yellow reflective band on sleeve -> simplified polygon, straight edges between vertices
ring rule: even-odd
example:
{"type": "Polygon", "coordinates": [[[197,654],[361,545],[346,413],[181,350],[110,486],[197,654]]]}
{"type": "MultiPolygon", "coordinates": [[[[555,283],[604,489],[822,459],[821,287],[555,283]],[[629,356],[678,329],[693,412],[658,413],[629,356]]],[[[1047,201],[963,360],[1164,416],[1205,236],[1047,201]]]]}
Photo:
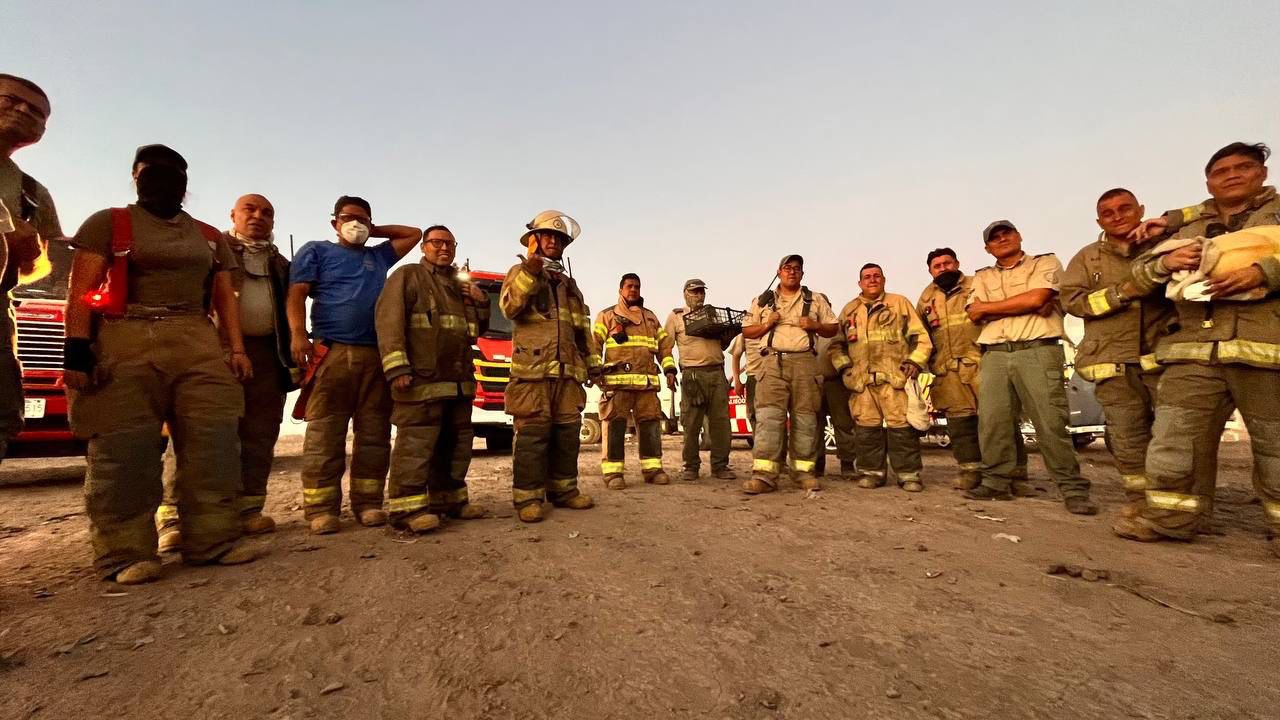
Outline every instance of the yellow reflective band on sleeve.
{"type": "Polygon", "coordinates": [[[406,353],[399,351],[394,351],[387,354],[382,357],[382,365],[384,372],[401,366],[408,365],[409,363],[406,353]]]}
{"type": "Polygon", "coordinates": [[[1218,342],[1218,360],[1225,362],[1240,362],[1256,366],[1275,367],[1280,367],[1280,345],[1241,339],[1233,339],[1218,342]]]}
{"type": "Polygon", "coordinates": [[[1091,312],[1100,315],[1109,311],[1112,309],[1106,289],[1091,292],[1087,297],[1088,304],[1091,312]]]}
{"type": "Polygon", "coordinates": [[[908,359],[920,367],[924,367],[928,361],[929,357],[930,351],[926,351],[923,347],[917,346],[910,354],[908,359]]]}
{"type": "Polygon", "coordinates": [[[777,474],[779,470],[779,464],[775,461],[757,458],[753,460],[752,470],[772,474],[777,474]]]}
{"type": "Polygon", "coordinates": [[[816,461],[800,460],[793,460],[793,467],[795,471],[807,473],[812,472],[816,466],[816,461]]]}
{"type": "Polygon", "coordinates": [[[517,292],[526,293],[532,289],[536,281],[535,277],[526,271],[522,267],[515,275],[512,280],[512,284],[517,292]]]}
{"type": "Polygon", "coordinates": [[[1149,353],[1141,356],[1139,360],[1141,368],[1144,372],[1149,372],[1160,368],[1159,364],[1154,353],[1149,353]]]}
{"type": "Polygon", "coordinates": [[[837,353],[832,355],[832,363],[836,371],[841,371],[850,366],[852,362],[848,355],[843,353],[837,353]]]}
{"type": "Polygon", "coordinates": [[[598,338],[603,339],[608,335],[608,331],[606,327],[601,323],[595,323],[593,326],[593,330],[595,334],[598,338]]]}
{"type": "Polygon", "coordinates": [[[303,495],[304,505],[327,505],[339,499],[339,488],[335,487],[323,487],[319,488],[303,488],[303,495]]]}
{"type": "Polygon", "coordinates": [[[1194,513],[1199,511],[1199,500],[1198,496],[1164,491],[1147,489],[1146,494],[1147,503],[1150,507],[1163,510],[1194,513]]]}
{"type": "Polygon", "coordinates": [[[662,469],[662,458],[658,457],[659,458],[641,458],[640,462],[642,471],[653,471],[662,469]]]}
{"type": "Polygon", "coordinates": [[[425,313],[411,313],[409,317],[409,327],[413,329],[427,329],[431,327],[429,314],[425,313]]]}
{"type": "Polygon", "coordinates": [[[163,504],[157,508],[155,515],[155,521],[162,523],[177,520],[179,519],[178,511],[176,506],[163,504]]]}
{"type": "Polygon", "coordinates": [[[521,504],[532,501],[542,501],[545,496],[545,491],[541,488],[534,490],[526,490],[513,487],[512,492],[513,502],[517,504],[521,504]]]}
{"type": "Polygon", "coordinates": [[[1280,523],[1280,502],[1272,501],[1264,501],[1263,506],[1265,514],[1270,521],[1274,523],[1280,523]]]}
{"type": "Polygon", "coordinates": [[[588,367],[593,368],[602,366],[602,359],[597,355],[593,354],[586,357],[586,360],[588,367]]]}
{"type": "Polygon", "coordinates": [[[957,313],[953,313],[940,317],[942,327],[947,327],[969,323],[970,321],[966,313],[962,312],[957,313]]]}
{"type": "Polygon", "coordinates": [[[266,495],[245,495],[240,497],[239,502],[241,511],[261,510],[265,503],[266,495]]]}
{"type": "Polygon", "coordinates": [[[661,366],[665,369],[669,369],[673,370],[677,369],[676,363],[672,357],[669,356],[662,359],[661,366]]]}
{"type": "Polygon", "coordinates": [[[478,324],[471,322],[467,322],[467,331],[470,337],[474,338],[479,336],[478,324]]]}
{"type": "Polygon", "coordinates": [[[1146,490],[1148,482],[1146,476],[1142,474],[1122,474],[1121,477],[1124,489],[1131,492],[1141,492],[1146,490]]]}
{"type": "Polygon", "coordinates": [[[621,461],[602,461],[601,466],[602,473],[606,475],[619,474],[623,474],[625,470],[625,462],[621,461]]]}
{"type": "Polygon", "coordinates": [[[663,341],[669,337],[669,335],[664,328],[658,328],[657,338],[659,342],[663,341]]]}
{"type": "Polygon", "coordinates": [[[443,314],[439,316],[438,321],[441,328],[453,330],[465,330],[468,325],[464,316],[451,314],[443,314]]]}
{"type": "Polygon", "coordinates": [[[381,495],[385,484],[385,480],[374,478],[350,478],[350,489],[352,493],[357,493],[365,495],[381,495]]]}
{"type": "Polygon", "coordinates": [[[1195,221],[1200,215],[1200,205],[1196,206],[1186,207],[1181,209],[1182,222],[1184,225],[1195,221]]]}
{"type": "Polygon", "coordinates": [[[386,502],[386,507],[389,513],[407,513],[416,511],[428,506],[428,494],[419,494],[409,496],[389,499],[386,502]]]}

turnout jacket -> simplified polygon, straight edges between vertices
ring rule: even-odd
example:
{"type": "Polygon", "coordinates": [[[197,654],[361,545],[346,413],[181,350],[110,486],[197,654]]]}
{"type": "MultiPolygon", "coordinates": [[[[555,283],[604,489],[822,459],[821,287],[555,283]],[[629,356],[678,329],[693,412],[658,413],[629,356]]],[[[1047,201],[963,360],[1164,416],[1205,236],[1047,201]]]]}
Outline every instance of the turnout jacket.
{"type": "Polygon", "coordinates": [[[898,389],[905,388],[907,378],[899,366],[906,360],[925,370],[933,345],[914,307],[905,296],[886,293],[875,301],[860,296],[849,302],[839,313],[840,330],[834,338],[829,350],[833,367],[841,373],[846,387],[855,392],[862,392],[866,386],[887,383],[898,389]]]}
{"type": "Polygon", "coordinates": [[[676,364],[672,355],[674,340],[663,327],[653,312],[644,307],[628,308],[620,302],[613,307],[601,311],[596,317],[593,329],[595,343],[603,348],[603,386],[612,389],[660,390],[662,372],[676,372],[676,364]]]}
{"type": "Polygon", "coordinates": [[[376,329],[383,370],[389,381],[404,375],[412,375],[413,381],[408,391],[393,391],[393,399],[400,401],[425,401],[475,396],[473,342],[488,329],[489,315],[488,303],[473,304],[465,301],[453,267],[440,268],[423,260],[418,264],[399,268],[390,275],[379,297],[375,311],[376,329]]]}
{"type": "Polygon", "coordinates": [[[969,320],[965,307],[973,285],[973,277],[965,274],[950,292],[944,291],[934,283],[930,283],[921,294],[916,307],[931,340],[932,352],[928,369],[937,377],[957,372],[965,383],[973,383],[981,357],[981,351],[977,341],[981,328],[969,320]]]}
{"type": "Polygon", "coordinates": [[[513,325],[511,378],[519,380],[571,379],[582,384],[588,379],[588,370],[596,371],[601,365],[600,353],[592,331],[589,310],[575,281],[567,275],[543,267],[535,274],[522,263],[518,263],[507,271],[500,292],[500,309],[513,325]]]}

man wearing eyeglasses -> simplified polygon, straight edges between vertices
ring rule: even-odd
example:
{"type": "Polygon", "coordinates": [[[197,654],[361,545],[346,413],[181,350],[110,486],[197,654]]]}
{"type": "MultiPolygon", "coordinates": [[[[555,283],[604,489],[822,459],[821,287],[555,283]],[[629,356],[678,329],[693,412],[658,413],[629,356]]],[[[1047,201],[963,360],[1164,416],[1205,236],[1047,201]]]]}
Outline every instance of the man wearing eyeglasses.
{"type": "Polygon", "coordinates": [[[1062,309],[1058,298],[1062,265],[1052,253],[1030,256],[1022,250],[1022,236],[1009,220],[996,220],[983,230],[984,246],[996,263],[976,272],[966,308],[969,319],[982,327],[977,340],[981,350],[979,402],[979,435],[982,460],[982,484],[964,492],[965,498],[983,500],[1012,500],[1018,451],[1010,428],[1024,412],[1031,419],[1046,468],[1056,482],[1068,513],[1094,515],[1098,508],[1089,501],[1090,482],[1082,477],[1068,430],[1069,409],[1065,389],[1062,309]]]}
{"type": "Polygon", "coordinates": [[[32,283],[48,275],[51,270],[47,255],[48,242],[63,235],[52,198],[47,188],[19,168],[12,159],[13,153],[23,147],[37,143],[43,135],[51,109],[48,97],[34,82],[11,75],[0,74],[0,197],[12,220],[14,231],[4,233],[0,246],[0,460],[4,457],[8,441],[22,429],[23,400],[20,368],[15,353],[11,291],[18,285],[32,283]]]}
{"type": "Polygon", "coordinates": [[[306,427],[302,473],[304,512],[313,534],[328,534],[340,530],[341,480],[346,468],[346,437],[349,423],[355,427],[350,474],[351,512],[363,526],[384,525],[383,492],[390,456],[391,396],[386,382],[375,329],[375,307],[390,269],[423,238],[419,228],[401,225],[374,225],[370,204],[361,197],[343,196],[335,203],[332,223],[338,242],[314,241],[302,246],[292,260],[287,306],[292,355],[300,368],[306,368],[306,427]],[[306,323],[306,299],[312,299],[310,333],[306,323]],[[388,238],[387,242],[367,247],[369,238],[388,238]]]}
{"type": "Polygon", "coordinates": [[[451,230],[441,224],[426,229],[420,263],[399,268],[388,279],[376,305],[376,328],[383,372],[390,383],[393,406],[391,418],[398,431],[391,457],[387,505],[393,525],[419,534],[438,528],[442,517],[473,519],[483,517],[484,508],[470,503],[466,482],[474,436],[471,417],[475,388],[472,346],[489,325],[489,300],[487,294],[468,281],[460,280],[454,263],[457,243],[451,230]]]}

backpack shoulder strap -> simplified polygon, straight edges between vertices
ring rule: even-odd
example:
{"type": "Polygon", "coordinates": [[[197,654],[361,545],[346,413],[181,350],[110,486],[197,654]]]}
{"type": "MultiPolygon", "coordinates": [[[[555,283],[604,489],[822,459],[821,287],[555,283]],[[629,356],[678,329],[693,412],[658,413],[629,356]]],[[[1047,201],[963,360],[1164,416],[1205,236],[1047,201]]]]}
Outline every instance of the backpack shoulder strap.
{"type": "Polygon", "coordinates": [[[39,181],[24,171],[21,176],[21,191],[19,199],[19,217],[24,221],[31,221],[40,207],[38,199],[40,187],[39,181]]]}
{"type": "Polygon", "coordinates": [[[132,218],[128,208],[115,207],[110,209],[112,232],[112,240],[111,251],[113,255],[118,256],[124,255],[130,252],[133,246],[132,218]]]}
{"type": "MultiPolygon", "coordinates": [[[[813,299],[813,292],[806,286],[802,286],[802,317],[807,317],[811,310],[813,299]]],[[[816,340],[815,333],[811,332],[807,332],[810,352],[816,354],[816,340]]]]}

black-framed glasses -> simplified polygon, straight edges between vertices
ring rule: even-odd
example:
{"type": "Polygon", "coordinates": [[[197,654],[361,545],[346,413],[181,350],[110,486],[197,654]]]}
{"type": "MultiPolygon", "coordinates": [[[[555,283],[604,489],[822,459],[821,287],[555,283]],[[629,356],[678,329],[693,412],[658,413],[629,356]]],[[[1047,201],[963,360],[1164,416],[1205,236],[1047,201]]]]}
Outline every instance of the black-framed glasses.
{"type": "Polygon", "coordinates": [[[347,214],[343,213],[336,216],[336,220],[341,224],[352,221],[360,222],[366,225],[371,224],[371,218],[359,215],[347,214]]]}

